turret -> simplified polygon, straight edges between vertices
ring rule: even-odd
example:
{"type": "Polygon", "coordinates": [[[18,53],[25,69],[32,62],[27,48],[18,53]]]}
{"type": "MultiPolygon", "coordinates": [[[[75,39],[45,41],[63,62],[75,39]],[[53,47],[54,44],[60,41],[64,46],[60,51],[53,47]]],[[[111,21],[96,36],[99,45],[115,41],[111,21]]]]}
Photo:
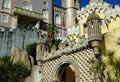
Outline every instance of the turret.
{"type": "Polygon", "coordinates": [[[66,25],[68,28],[69,26],[73,26],[74,25],[74,21],[75,21],[76,15],[77,14],[77,10],[79,9],[79,0],[62,0],[63,2],[62,2],[62,6],[66,8],[66,25]],[[64,2],[66,2],[64,3],[64,2]],[[65,4],[65,3],[67,3],[65,4]]]}
{"type": "Polygon", "coordinates": [[[97,58],[99,54],[99,43],[102,39],[101,28],[101,20],[99,16],[94,12],[88,16],[86,26],[88,29],[88,41],[90,45],[93,49],[96,56],[97,58]]]}
{"type": "Polygon", "coordinates": [[[37,46],[36,57],[37,65],[41,65],[41,60],[42,62],[44,54],[45,50],[45,47],[46,41],[44,40],[40,40],[37,42],[37,46]]]}

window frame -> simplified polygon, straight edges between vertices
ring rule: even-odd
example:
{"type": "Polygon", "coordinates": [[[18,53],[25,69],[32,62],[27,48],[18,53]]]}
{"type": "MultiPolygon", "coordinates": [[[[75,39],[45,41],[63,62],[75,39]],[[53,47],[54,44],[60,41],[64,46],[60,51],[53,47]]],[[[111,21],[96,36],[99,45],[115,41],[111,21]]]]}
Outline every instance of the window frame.
{"type": "Polygon", "coordinates": [[[55,23],[60,25],[61,23],[61,18],[59,14],[56,14],[55,17],[55,23]]]}
{"type": "Polygon", "coordinates": [[[11,7],[11,0],[3,0],[3,7],[6,8],[10,9],[11,7]]]}
{"type": "Polygon", "coordinates": [[[47,16],[49,16],[48,13],[47,9],[44,9],[42,10],[43,18],[48,20],[49,17],[47,16]]]}
{"type": "Polygon", "coordinates": [[[8,23],[9,19],[9,15],[5,14],[1,14],[1,22],[6,23],[8,23]]]}

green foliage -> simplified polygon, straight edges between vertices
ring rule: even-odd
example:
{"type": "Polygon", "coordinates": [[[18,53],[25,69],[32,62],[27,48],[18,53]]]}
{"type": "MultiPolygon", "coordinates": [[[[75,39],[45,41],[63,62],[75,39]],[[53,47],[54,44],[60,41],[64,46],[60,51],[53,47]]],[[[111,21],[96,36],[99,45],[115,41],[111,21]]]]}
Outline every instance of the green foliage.
{"type": "Polygon", "coordinates": [[[36,49],[37,43],[30,43],[32,44],[28,44],[26,47],[26,50],[30,56],[31,55],[34,59],[34,64],[36,64],[36,49]]]}
{"type": "Polygon", "coordinates": [[[24,64],[19,62],[20,63],[13,63],[13,62],[10,57],[4,56],[6,57],[1,57],[0,60],[0,82],[23,82],[24,79],[30,75],[30,70],[28,70],[28,69],[24,64]]]}
{"type": "Polygon", "coordinates": [[[47,43],[46,43],[49,50],[49,52],[51,52],[51,48],[54,46],[56,46],[56,51],[58,48],[58,46],[61,41],[60,39],[56,39],[56,35],[58,32],[58,28],[54,25],[48,24],[46,28],[48,33],[47,35],[48,39],[47,37],[47,43]]]}
{"type": "Polygon", "coordinates": [[[107,78],[106,82],[113,82],[111,78],[111,76],[109,72],[107,74],[107,78]]]}
{"type": "Polygon", "coordinates": [[[26,47],[26,51],[27,49],[28,54],[33,55],[37,54],[36,53],[36,48],[37,44],[35,43],[30,43],[32,44],[28,44],[26,47]]]}
{"type": "Polygon", "coordinates": [[[51,38],[55,36],[55,33],[59,32],[58,31],[57,27],[54,25],[48,24],[46,28],[47,28],[48,36],[48,38],[51,38]]]}
{"type": "Polygon", "coordinates": [[[56,47],[57,50],[58,48],[58,46],[62,40],[58,39],[55,39],[54,43],[53,43],[56,47]]]}
{"type": "Polygon", "coordinates": [[[110,62],[109,60],[110,65],[113,65],[114,64],[113,57],[113,56],[115,52],[114,51],[110,51],[110,49],[107,53],[108,58],[109,56],[110,62]]]}
{"type": "MultiPolygon", "coordinates": [[[[116,52],[112,51],[108,51],[105,57],[107,57],[109,58],[105,61],[108,61],[108,64],[106,65],[104,61],[103,62],[101,57],[96,60],[98,61],[92,63],[95,64],[95,71],[100,74],[101,77],[104,78],[103,76],[105,76],[104,73],[105,70],[108,65],[109,66],[113,67],[113,71],[115,75],[113,79],[113,77],[111,77],[111,71],[108,72],[106,77],[106,79],[107,77],[106,82],[120,82],[120,58],[119,60],[114,57],[114,53],[116,52]]],[[[101,82],[103,82],[102,79],[101,82]]]]}

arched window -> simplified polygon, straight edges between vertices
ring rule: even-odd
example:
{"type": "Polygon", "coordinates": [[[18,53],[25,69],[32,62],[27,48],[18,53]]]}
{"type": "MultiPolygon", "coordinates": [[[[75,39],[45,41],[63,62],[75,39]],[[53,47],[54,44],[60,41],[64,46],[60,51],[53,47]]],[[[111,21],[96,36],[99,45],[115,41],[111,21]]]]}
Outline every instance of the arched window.
{"type": "Polygon", "coordinates": [[[23,9],[29,10],[32,11],[32,5],[30,3],[26,2],[24,3],[23,4],[23,9]]]}
{"type": "Polygon", "coordinates": [[[3,3],[3,7],[6,8],[11,8],[11,1],[9,0],[4,0],[3,3]]]}
{"type": "Polygon", "coordinates": [[[55,19],[56,24],[61,24],[61,19],[59,15],[57,15],[56,14],[55,19]]]}
{"type": "Polygon", "coordinates": [[[42,14],[43,12],[43,17],[44,19],[48,19],[48,13],[47,9],[43,9],[42,14]]]}

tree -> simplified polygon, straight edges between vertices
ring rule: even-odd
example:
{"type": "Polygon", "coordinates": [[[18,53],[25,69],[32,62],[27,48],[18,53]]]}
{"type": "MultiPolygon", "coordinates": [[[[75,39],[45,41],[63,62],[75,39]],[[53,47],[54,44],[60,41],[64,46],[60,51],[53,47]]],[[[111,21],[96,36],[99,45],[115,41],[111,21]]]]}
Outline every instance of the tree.
{"type": "Polygon", "coordinates": [[[48,31],[47,36],[47,41],[46,45],[48,46],[49,52],[51,52],[51,48],[54,46],[52,45],[56,46],[57,50],[58,48],[58,46],[61,41],[60,39],[56,39],[56,35],[58,32],[58,28],[54,25],[48,24],[46,28],[47,33],[48,31]]]}
{"type": "Polygon", "coordinates": [[[12,62],[11,57],[7,56],[3,57],[1,57],[0,60],[0,82],[23,82],[25,78],[29,76],[30,74],[30,70],[28,70],[28,69],[24,64],[19,62],[20,63],[13,63],[13,60],[12,62]]]}
{"type": "Polygon", "coordinates": [[[26,47],[26,50],[30,56],[31,55],[34,59],[34,64],[38,63],[36,61],[36,49],[37,43],[30,43],[32,44],[28,44],[26,47]]]}
{"type": "Polygon", "coordinates": [[[119,60],[114,57],[114,53],[116,52],[112,51],[108,51],[107,54],[97,59],[97,62],[94,62],[95,67],[95,71],[98,73],[99,77],[101,80],[101,82],[103,82],[104,77],[107,79],[104,81],[109,82],[120,82],[120,58],[119,60]]]}

